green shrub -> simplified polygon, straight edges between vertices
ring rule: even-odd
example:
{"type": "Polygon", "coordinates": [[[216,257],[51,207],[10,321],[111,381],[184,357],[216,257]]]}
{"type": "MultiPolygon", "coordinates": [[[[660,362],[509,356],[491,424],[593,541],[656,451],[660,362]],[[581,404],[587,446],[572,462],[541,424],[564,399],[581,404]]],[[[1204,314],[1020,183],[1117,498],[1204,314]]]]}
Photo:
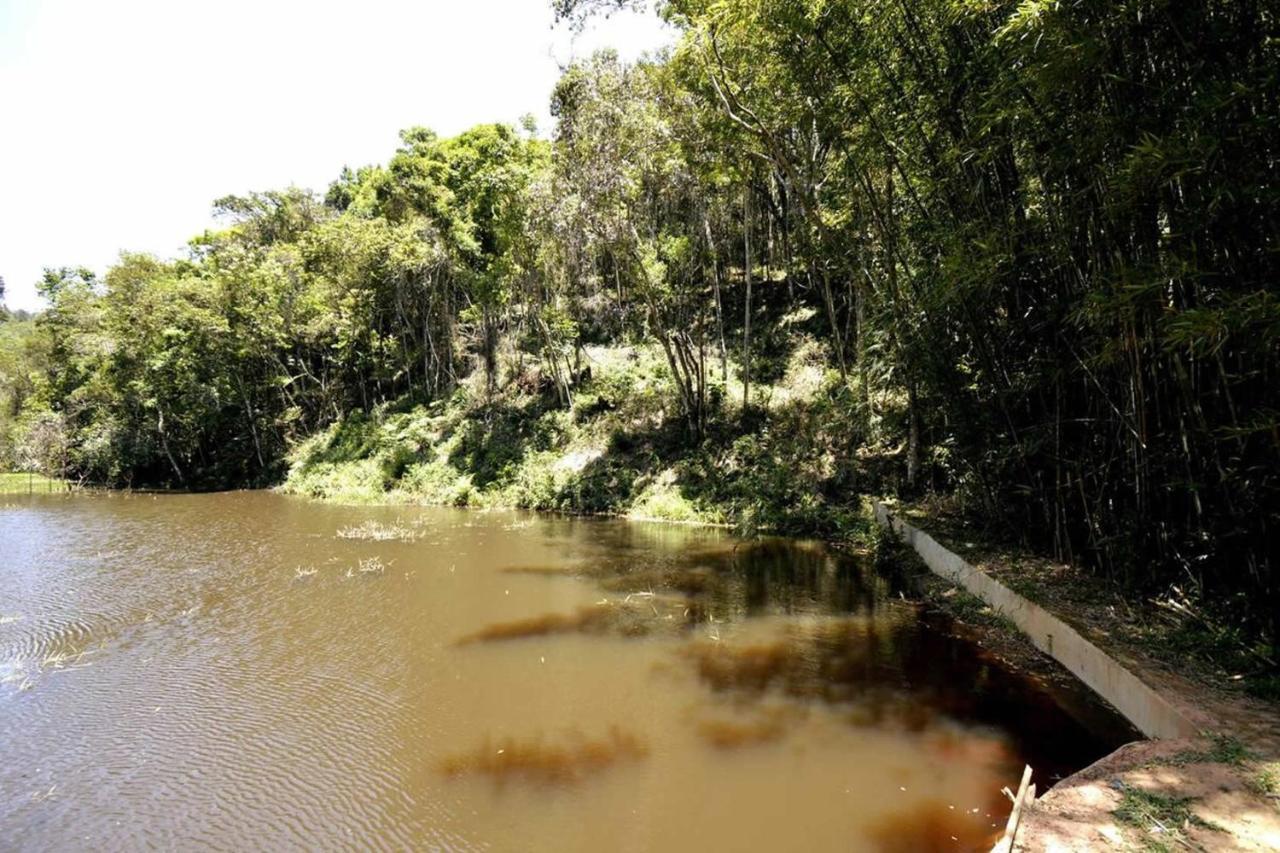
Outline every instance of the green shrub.
{"type": "Polygon", "coordinates": [[[469,504],[474,494],[470,476],[462,474],[445,461],[436,460],[428,462],[419,462],[409,466],[399,484],[399,489],[407,495],[418,501],[429,504],[452,506],[465,506],[469,504]]]}

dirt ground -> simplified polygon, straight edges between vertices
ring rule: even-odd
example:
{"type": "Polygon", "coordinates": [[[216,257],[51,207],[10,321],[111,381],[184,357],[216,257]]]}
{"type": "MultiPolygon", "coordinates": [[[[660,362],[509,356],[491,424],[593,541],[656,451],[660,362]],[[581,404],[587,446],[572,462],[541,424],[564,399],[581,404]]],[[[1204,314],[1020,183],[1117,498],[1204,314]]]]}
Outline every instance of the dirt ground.
{"type": "MultiPolygon", "coordinates": [[[[967,532],[935,507],[918,507],[906,513],[914,523],[971,562],[1063,619],[1177,706],[1204,733],[1199,739],[1172,741],[1141,741],[1127,745],[1044,792],[1023,816],[1015,849],[1024,851],[1141,850],[1280,851],[1280,704],[1247,696],[1232,673],[1205,660],[1179,654],[1160,642],[1160,626],[1168,621],[1154,604],[1125,602],[1075,568],[966,540],[967,532]]],[[[969,625],[984,643],[1016,667],[1055,669],[1014,627],[941,579],[930,575],[923,585],[925,598],[969,625]]]]}
{"type": "Polygon", "coordinates": [[[1241,758],[1218,755],[1215,741],[1207,739],[1196,741],[1146,741],[1130,744],[1056,785],[1027,812],[1020,827],[1015,851],[1139,850],[1280,851],[1280,806],[1274,782],[1280,763],[1263,761],[1257,753],[1241,758]]]}

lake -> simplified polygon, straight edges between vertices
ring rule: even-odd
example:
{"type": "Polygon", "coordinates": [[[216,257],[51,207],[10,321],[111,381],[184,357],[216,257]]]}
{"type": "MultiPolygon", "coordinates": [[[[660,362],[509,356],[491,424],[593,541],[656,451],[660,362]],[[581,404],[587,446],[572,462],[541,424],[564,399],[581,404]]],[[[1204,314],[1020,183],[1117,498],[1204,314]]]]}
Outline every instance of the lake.
{"type": "Polygon", "coordinates": [[[985,850],[1003,828],[1009,805],[999,790],[1016,785],[1026,762],[1042,788],[1136,736],[1124,721],[1070,679],[1013,672],[942,616],[923,612],[899,579],[878,576],[868,563],[811,542],[739,539],[719,530],[607,520],[409,507],[339,507],[255,491],[206,495],[84,493],[0,499],[0,847],[18,850],[136,848],[555,850],[985,850]]]}

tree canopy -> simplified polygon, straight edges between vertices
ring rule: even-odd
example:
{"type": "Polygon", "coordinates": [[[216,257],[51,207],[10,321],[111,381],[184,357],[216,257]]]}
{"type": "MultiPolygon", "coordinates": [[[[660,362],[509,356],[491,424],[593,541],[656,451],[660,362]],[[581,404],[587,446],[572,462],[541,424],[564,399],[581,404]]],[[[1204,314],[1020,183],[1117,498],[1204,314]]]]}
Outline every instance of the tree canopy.
{"type": "MultiPolygon", "coordinates": [[[[1018,530],[1035,546],[1133,585],[1190,585],[1237,604],[1263,632],[1280,628],[1275,519],[1280,516],[1280,179],[1280,11],[1271,0],[901,0],[665,0],[658,11],[681,32],[675,50],[628,65],[607,51],[568,66],[550,98],[557,123],[549,141],[510,125],[482,125],[450,138],[412,127],[385,164],[343,170],[323,195],[295,188],[218,199],[221,228],[195,237],[182,260],[126,255],[100,280],[87,270],[49,269],[39,287],[51,307],[19,334],[2,327],[5,448],[95,482],[210,487],[275,482],[288,446],[348,413],[396,400],[444,400],[474,371],[490,392],[503,383],[503,347],[543,365],[559,405],[572,406],[584,345],[605,340],[650,343],[661,351],[687,441],[729,440],[761,424],[752,380],[768,381],[767,351],[788,333],[779,318],[804,309],[816,318],[836,404],[844,409],[851,444],[889,448],[890,474],[869,489],[955,493],[968,511],[1018,530]]],[[[572,24],[634,3],[625,0],[554,0],[556,15],[572,24]]]]}

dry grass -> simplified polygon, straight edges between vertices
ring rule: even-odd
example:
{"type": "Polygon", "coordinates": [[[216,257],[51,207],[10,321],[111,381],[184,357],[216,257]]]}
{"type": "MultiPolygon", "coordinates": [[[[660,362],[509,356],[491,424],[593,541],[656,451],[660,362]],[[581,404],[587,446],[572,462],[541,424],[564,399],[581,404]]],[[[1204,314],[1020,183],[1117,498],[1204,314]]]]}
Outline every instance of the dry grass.
{"type": "Polygon", "coordinates": [[[1273,801],[1276,806],[1280,809],[1280,761],[1269,765],[1265,765],[1249,778],[1247,785],[1250,790],[1259,796],[1273,801]]]}
{"type": "Polygon", "coordinates": [[[85,657],[93,654],[100,649],[87,647],[82,649],[66,648],[49,651],[42,659],[11,659],[3,663],[0,684],[17,683],[17,692],[24,692],[31,689],[46,676],[74,671],[92,666],[92,661],[86,661],[85,657]]]}
{"type": "Polygon", "coordinates": [[[25,662],[17,660],[6,662],[4,666],[7,672],[0,673],[0,685],[6,684],[17,683],[17,690],[21,692],[31,688],[33,683],[31,679],[31,674],[25,662]]]}

